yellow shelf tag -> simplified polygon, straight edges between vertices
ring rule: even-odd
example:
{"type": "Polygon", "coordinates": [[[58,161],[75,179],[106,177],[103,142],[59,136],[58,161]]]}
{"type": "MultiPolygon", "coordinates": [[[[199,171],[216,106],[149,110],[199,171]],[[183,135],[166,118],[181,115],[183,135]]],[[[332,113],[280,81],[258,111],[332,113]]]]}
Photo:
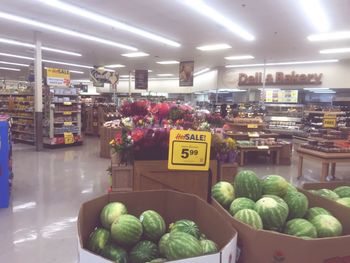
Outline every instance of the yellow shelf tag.
{"type": "Polygon", "coordinates": [[[67,106],[72,105],[72,102],[68,101],[70,102],[67,101],[62,103],[67,106]]]}
{"type": "Polygon", "coordinates": [[[65,111],[64,110],[63,115],[72,115],[72,112],[70,111],[65,111]]]}
{"type": "Polygon", "coordinates": [[[73,144],[74,142],[74,138],[73,133],[69,132],[64,132],[64,143],[67,144],[73,144]]]}
{"type": "Polygon", "coordinates": [[[259,127],[258,126],[257,124],[247,124],[247,128],[255,129],[259,127]]]}
{"type": "Polygon", "coordinates": [[[336,118],[326,118],[328,119],[324,119],[323,122],[323,127],[326,128],[336,128],[337,123],[336,122],[336,118]]]}
{"type": "Polygon", "coordinates": [[[64,122],[64,125],[67,126],[71,126],[72,124],[72,122],[64,122]]]}

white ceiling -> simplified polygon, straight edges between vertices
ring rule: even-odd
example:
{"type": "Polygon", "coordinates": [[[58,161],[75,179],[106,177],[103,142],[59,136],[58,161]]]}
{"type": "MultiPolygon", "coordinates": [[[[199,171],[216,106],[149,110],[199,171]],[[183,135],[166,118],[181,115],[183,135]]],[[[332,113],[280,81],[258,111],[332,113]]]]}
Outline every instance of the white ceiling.
{"type": "MultiPolygon", "coordinates": [[[[67,2],[146,30],[178,42],[183,45],[179,48],[167,46],[141,37],[99,24],[84,19],[52,8],[35,0],[0,0],[0,11],[6,12],[58,26],[100,37],[133,46],[144,52],[149,53],[150,57],[134,58],[127,58],[119,55],[128,51],[122,49],[67,36],[41,29],[43,42],[45,46],[63,49],[81,53],[83,57],[73,57],[65,55],[43,52],[43,58],[87,65],[125,64],[127,68],[119,69],[120,74],[124,74],[135,69],[153,69],[153,74],[162,73],[170,73],[177,74],[179,65],[159,65],[154,62],[161,60],[194,60],[196,70],[208,67],[222,66],[232,63],[224,59],[225,56],[248,54],[255,56],[254,60],[235,62],[239,63],[260,63],[265,59],[269,61],[278,61],[309,60],[333,58],[348,58],[343,55],[321,55],[317,52],[321,49],[350,46],[350,40],[333,42],[311,43],[305,38],[311,34],[318,33],[303,12],[297,0],[207,0],[205,2],[241,25],[255,36],[256,40],[252,42],[245,41],[207,18],[195,12],[179,0],[86,0],[82,1],[74,0],[64,0],[67,2]],[[196,49],[196,46],[213,43],[226,43],[231,45],[233,49],[211,52],[202,52],[196,49]]],[[[331,31],[350,30],[350,0],[322,0],[323,5],[331,21],[331,31]]],[[[34,32],[36,28],[0,19],[0,37],[9,38],[33,43],[34,32]]],[[[26,48],[0,44],[0,52],[5,52],[28,56],[33,56],[33,50],[26,48]]],[[[67,68],[72,69],[86,71],[85,76],[79,75],[73,75],[72,79],[88,77],[88,70],[72,67],[67,68]]],[[[0,60],[23,63],[23,60],[0,57],[0,60]]],[[[11,76],[9,72],[0,70],[0,77],[11,76]]]]}

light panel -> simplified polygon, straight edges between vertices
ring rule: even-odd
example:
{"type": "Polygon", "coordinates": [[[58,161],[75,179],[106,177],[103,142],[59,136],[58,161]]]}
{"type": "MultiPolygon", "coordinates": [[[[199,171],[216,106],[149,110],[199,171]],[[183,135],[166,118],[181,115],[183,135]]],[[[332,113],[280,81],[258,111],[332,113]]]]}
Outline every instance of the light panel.
{"type": "Polygon", "coordinates": [[[205,68],[203,69],[198,71],[193,74],[195,76],[197,76],[206,72],[210,71],[210,68],[205,68]]]}
{"type": "Polygon", "coordinates": [[[320,52],[318,53],[323,54],[330,54],[345,53],[349,53],[350,51],[350,47],[346,47],[344,48],[340,48],[328,49],[320,50],[320,52]]]}
{"type": "Polygon", "coordinates": [[[158,77],[169,77],[174,76],[174,74],[166,73],[162,73],[164,74],[157,74],[158,77]]]}
{"type": "Polygon", "coordinates": [[[319,60],[305,61],[301,61],[283,62],[269,63],[263,64],[265,63],[255,64],[250,64],[232,65],[227,65],[224,67],[229,68],[235,68],[254,67],[273,66],[293,65],[295,65],[312,64],[331,63],[335,63],[339,61],[338,59],[329,59],[327,60],[319,60]]]}
{"type": "Polygon", "coordinates": [[[26,64],[16,63],[4,61],[0,61],[0,64],[4,64],[18,66],[29,67],[29,64],[26,64]]]}
{"type": "Polygon", "coordinates": [[[343,40],[350,39],[350,31],[341,31],[337,32],[332,32],[328,33],[316,34],[308,36],[308,40],[313,42],[320,41],[330,41],[343,40]]]}
{"type": "Polygon", "coordinates": [[[227,60],[243,60],[254,59],[254,56],[248,55],[239,55],[235,56],[230,56],[224,58],[227,60]]]}
{"type": "Polygon", "coordinates": [[[164,65],[179,64],[180,62],[174,60],[171,60],[167,61],[159,61],[156,63],[163,65],[164,65]]]}
{"type": "Polygon", "coordinates": [[[330,27],[330,23],[326,13],[320,1],[321,0],[299,0],[299,2],[308,18],[314,26],[319,32],[325,32],[329,31],[330,27]]]}
{"type": "Polygon", "coordinates": [[[126,65],[118,64],[110,64],[112,65],[107,65],[104,67],[111,68],[124,68],[125,66],[126,65]]]}
{"type": "Polygon", "coordinates": [[[14,71],[20,71],[20,69],[14,68],[0,67],[0,70],[14,71]]]}
{"type": "Polygon", "coordinates": [[[130,57],[128,58],[142,57],[149,56],[149,54],[142,52],[135,52],[131,53],[121,54],[121,56],[130,57]]]}
{"type": "Polygon", "coordinates": [[[230,45],[222,43],[223,44],[219,44],[207,45],[197,47],[198,50],[205,51],[210,51],[223,50],[233,48],[230,45]]]}

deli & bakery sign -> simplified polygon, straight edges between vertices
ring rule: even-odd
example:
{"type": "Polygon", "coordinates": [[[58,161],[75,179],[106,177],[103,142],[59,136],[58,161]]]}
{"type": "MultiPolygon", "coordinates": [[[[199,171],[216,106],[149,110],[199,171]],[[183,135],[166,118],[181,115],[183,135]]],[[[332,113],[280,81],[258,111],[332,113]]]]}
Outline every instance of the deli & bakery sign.
{"type": "MultiPolygon", "coordinates": [[[[265,85],[321,85],[322,81],[323,73],[316,73],[298,74],[294,71],[290,72],[292,73],[287,74],[283,72],[276,72],[275,75],[271,74],[266,74],[265,85]]],[[[239,73],[239,77],[238,86],[258,86],[263,85],[263,73],[257,71],[254,75],[250,75],[245,73],[239,73]]]]}

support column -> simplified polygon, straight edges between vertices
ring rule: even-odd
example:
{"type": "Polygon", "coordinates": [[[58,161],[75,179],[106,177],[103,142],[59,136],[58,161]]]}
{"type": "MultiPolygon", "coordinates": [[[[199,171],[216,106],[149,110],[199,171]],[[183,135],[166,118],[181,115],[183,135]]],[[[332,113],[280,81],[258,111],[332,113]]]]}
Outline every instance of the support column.
{"type": "Polygon", "coordinates": [[[132,77],[132,73],[133,72],[129,71],[129,89],[128,94],[129,92],[129,98],[131,98],[131,87],[132,77]]]}
{"type": "Polygon", "coordinates": [[[41,39],[41,35],[39,32],[35,32],[35,58],[34,56],[35,61],[35,65],[34,69],[35,75],[35,88],[34,92],[35,112],[35,135],[36,133],[35,140],[36,150],[40,152],[43,148],[43,125],[42,127],[43,120],[43,115],[42,92],[43,87],[42,80],[42,52],[41,48],[42,44],[41,39]]]}

